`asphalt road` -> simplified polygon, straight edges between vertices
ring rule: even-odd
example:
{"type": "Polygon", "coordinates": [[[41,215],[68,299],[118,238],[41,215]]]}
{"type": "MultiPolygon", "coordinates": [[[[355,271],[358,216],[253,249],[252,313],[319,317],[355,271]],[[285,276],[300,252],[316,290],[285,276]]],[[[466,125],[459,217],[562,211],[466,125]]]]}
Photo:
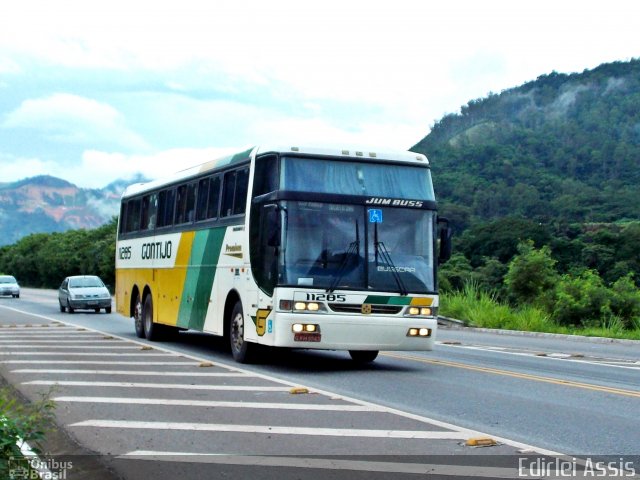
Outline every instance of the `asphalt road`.
{"type": "MultiPolygon", "coordinates": [[[[243,373],[241,379],[230,378],[223,383],[254,386],[249,397],[237,398],[226,392],[229,401],[247,402],[251,400],[270,404],[278,415],[264,421],[290,430],[285,434],[265,434],[256,430],[227,433],[222,444],[216,443],[215,453],[236,456],[216,461],[234,465],[242,476],[256,469],[264,474],[254,456],[284,454],[308,459],[318,455],[378,455],[419,455],[492,456],[522,454],[533,449],[546,456],[554,452],[585,458],[607,456],[640,469],[640,342],[609,342],[548,336],[509,335],[465,329],[440,328],[437,347],[432,353],[384,352],[371,366],[355,366],[344,352],[270,351],[263,364],[237,367],[219,338],[197,333],[182,333],[172,341],[153,344],[155,354],[171,353],[171,360],[210,361],[224,373],[243,373]],[[289,390],[292,386],[305,386],[312,391],[302,402],[328,404],[339,400],[340,408],[329,414],[322,410],[312,414],[276,408],[282,394],[269,388],[289,390]],[[466,437],[486,435],[499,440],[499,446],[477,449],[462,446],[466,437]],[[369,431],[397,432],[398,440],[372,439],[369,431]],[[407,432],[418,432],[424,437],[419,444],[407,432]],[[326,436],[316,442],[318,430],[327,427],[326,436]],[[369,412],[349,411],[363,407],[369,412]]],[[[114,385],[113,375],[109,376],[110,385],[92,385],[102,374],[69,373],[70,366],[55,365],[55,355],[48,373],[6,363],[8,358],[35,358],[25,344],[19,356],[0,355],[0,372],[29,396],[53,383],[71,382],[61,386],[59,421],[69,427],[73,437],[92,450],[117,455],[119,472],[141,452],[163,454],[165,471],[185,462],[185,442],[199,453],[212,453],[209,435],[192,433],[203,414],[182,408],[178,417],[168,405],[130,411],[131,405],[114,403],[113,398],[152,398],[150,391],[161,398],[184,402],[184,397],[161,386],[174,381],[190,386],[211,384],[178,376],[186,365],[159,367],[164,371],[175,371],[175,378],[121,376],[135,386],[114,385]],[[157,424],[140,424],[147,416],[152,422],[164,421],[162,429],[156,430],[157,424]],[[154,388],[139,385],[143,382],[157,382],[154,388]]],[[[20,300],[0,298],[0,324],[5,327],[58,321],[108,333],[118,339],[136,341],[131,321],[116,314],[78,313],[74,315],[59,313],[55,292],[25,289],[20,300]]],[[[355,468],[353,463],[333,471],[367,474],[365,478],[385,478],[386,462],[376,467],[355,468]]],[[[256,411],[228,414],[224,420],[236,425],[260,424],[260,408],[256,411]]],[[[274,472],[274,478],[295,478],[301,465],[282,460],[274,472]]],[[[435,465],[443,462],[421,457],[403,465],[435,465]]],[[[140,476],[152,474],[159,463],[145,461],[140,476]]],[[[392,469],[394,477],[421,473],[405,467],[392,469]]],[[[126,342],[108,352],[136,354],[126,342]]],[[[305,465],[306,472],[327,472],[327,465],[305,465]]],[[[195,389],[194,398],[212,399],[209,392],[195,389]]],[[[208,462],[193,462],[191,473],[214,461],[208,456],[208,462]]],[[[211,403],[205,413],[225,406],[211,403]]],[[[32,349],[38,340],[29,336],[32,349]]],[[[501,477],[492,470],[486,476],[501,477]]],[[[209,431],[219,429],[217,422],[209,431]]]]}

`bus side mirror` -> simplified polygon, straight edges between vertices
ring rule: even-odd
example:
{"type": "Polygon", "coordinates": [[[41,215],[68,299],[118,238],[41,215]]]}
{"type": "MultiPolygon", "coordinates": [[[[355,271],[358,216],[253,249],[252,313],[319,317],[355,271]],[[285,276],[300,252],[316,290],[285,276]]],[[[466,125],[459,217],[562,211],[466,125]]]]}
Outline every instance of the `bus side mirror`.
{"type": "Polygon", "coordinates": [[[439,229],[439,237],[440,241],[439,250],[439,254],[438,259],[439,263],[443,263],[450,259],[452,252],[452,229],[450,228],[448,219],[441,217],[437,221],[439,229]]]}
{"type": "Polygon", "coordinates": [[[278,248],[280,245],[281,217],[279,213],[277,205],[270,204],[264,206],[265,233],[267,246],[278,248]]]}

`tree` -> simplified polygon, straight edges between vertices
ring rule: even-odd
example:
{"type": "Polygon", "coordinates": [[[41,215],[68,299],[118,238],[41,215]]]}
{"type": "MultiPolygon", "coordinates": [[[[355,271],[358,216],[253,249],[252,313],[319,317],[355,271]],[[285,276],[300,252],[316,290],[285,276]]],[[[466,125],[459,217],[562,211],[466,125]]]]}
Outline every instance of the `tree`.
{"type": "Polygon", "coordinates": [[[514,304],[532,303],[540,299],[553,289],[558,279],[558,275],[555,269],[556,262],[551,256],[550,248],[546,245],[539,249],[534,248],[532,240],[518,244],[518,253],[509,264],[508,270],[504,280],[509,298],[514,304]]]}

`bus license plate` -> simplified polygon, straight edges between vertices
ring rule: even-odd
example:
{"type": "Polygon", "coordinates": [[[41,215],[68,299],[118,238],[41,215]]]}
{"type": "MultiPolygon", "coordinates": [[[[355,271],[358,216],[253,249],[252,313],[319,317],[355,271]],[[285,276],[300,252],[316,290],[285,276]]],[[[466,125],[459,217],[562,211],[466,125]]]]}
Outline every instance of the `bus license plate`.
{"type": "Polygon", "coordinates": [[[320,342],[321,340],[321,334],[317,333],[301,332],[299,333],[295,333],[294,336],[294,341],[309,342],[320,342]]]}

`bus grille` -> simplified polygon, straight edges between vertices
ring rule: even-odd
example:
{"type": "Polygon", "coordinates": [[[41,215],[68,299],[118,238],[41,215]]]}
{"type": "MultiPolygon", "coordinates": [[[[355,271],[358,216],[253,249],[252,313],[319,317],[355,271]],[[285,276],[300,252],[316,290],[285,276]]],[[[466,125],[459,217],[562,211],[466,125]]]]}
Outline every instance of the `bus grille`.
{"type": "MultiPolygon", "coordinates": [[[[351,304],[333,303],[329,303],[329,308],[334,312],[356,314],[362,314],[362,304],[351,304]]],[[[402,306],[388,305],[371,305],[371,314],[376,314],[395,315],[401,312],[403,307],[402,306]]]]}

